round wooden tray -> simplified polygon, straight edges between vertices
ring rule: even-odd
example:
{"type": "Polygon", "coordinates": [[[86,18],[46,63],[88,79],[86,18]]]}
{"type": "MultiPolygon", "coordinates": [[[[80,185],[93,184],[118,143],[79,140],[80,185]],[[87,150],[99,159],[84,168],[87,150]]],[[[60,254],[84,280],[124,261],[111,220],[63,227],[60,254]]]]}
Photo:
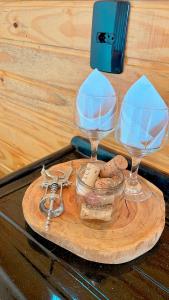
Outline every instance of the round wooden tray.
{"type": "MultiPolygon", "coordinates": [[[[53,218],[47,232],[45,232],[45,223],[46,217],[39,211],[39,202],[44,192],[40,185],[42,181],[42,177],[40,177],[32,183],[27,190],[24,196],[22,205],[25,219],[32,229],[45,238],[81,257],[88,260],[102,263],[115,264],[127,262],[141,255],[151,249],[158,241],[164,228],[165,222],[165,205],[162,192],[155,186],[148,182],[149,185],[153,192],[152,197],[147,201],[139,203],[129,202],[124,201],[119,218],[116,222],[111,224],[108,228],[102,230],[98,230],[85,226],[79,218],[78,210],[75,198],[75,183],[63,190],[63,197],[65,209],[64,213],[59,217],[53,218]]],[[[74,170],[70,179],[73,183],[75,182],[76,170],[84,160],[74,160],[72,163],[74,170]]],[[[56,165],[50,168],[53,173],[57,170],[62,169],[66,169],[70,162],[56,165]]]]}

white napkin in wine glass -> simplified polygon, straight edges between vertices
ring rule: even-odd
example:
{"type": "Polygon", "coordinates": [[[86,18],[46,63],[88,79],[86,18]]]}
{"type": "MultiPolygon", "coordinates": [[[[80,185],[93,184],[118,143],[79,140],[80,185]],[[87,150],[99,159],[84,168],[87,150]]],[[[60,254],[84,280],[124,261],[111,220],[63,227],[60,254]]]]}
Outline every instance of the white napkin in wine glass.
{"type": "Polygon", "coordinates": [[[113,120],[112,115],[114,113],[116,102],[116,96],[115,91],[108,79],[100,72],[96,69],[92,71],[85,81],[82,84],[77,95],[76,108],[78,112],[79,118],[80,127],[86,130],[101,130],[106,131],[112,129],[112,124],[113,120]],[[111,109],[105,100],[104,112],[100,105],[101,101],[104,101],[104,97],[110,98],[111,104],[111,109]],[[95,99],[95,102],[90,100],[95,99]],[[87,105],[85,104],[87,100],[87,105]]]}
{"type": "Polygon", "coordinates": [[[133,84],[128,91],[125,96],[122,104],[121,111],[120,125],[121,129],[121,135],[120,139],[122,143],[128,145],[141,149],[145,149],[145,144],[147,149],[159,148],[164,137],[166,130],[166,126],[168,126],[168,114],[167,105],[154,87],[151,83],[146,76],[143,76],[133,84]],[[153,108],[153,112],[149,113],[151,108],[153,108]],[[131,110],[130,107],[135,108],[131,110]]]}

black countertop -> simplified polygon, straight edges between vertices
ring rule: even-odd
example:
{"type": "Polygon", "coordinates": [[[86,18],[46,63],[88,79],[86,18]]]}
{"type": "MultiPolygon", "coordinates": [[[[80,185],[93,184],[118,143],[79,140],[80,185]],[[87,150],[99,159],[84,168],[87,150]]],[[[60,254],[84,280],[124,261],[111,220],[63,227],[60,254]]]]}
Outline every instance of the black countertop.
{"type": "MultiPolygon", "coordinates": [[[[19,299],[42,299],[47,300],[70,299],[74,300],[106,299],[118,300],[122,299],[147,299],[154,300],[169,299],[169,215],[168,202],[169,196],[167,186],[169,182],[169,176],[141,165],[140,173],[157,185],[163,190],[166,202],[166,226],[158,243],[151,251],[128,263],[116,265],[109,265],[90,262],[81,258],[46,240],[34,232],[25,222],[22,211],[22,202],[23,196],[29,184],[39,176],[42,165],[45,163],[46,167],[65,161],[80,158],[85,155],[89,155],[89,143],[85,140],[76,136],[69,146],[60,151],[42,159],[4,178],[0,182],[0,288],[0,299],[4,300],[19,299]]],[[[99,159],[108,160],[116,154],[108,149],[101,147],[99,149],[99,159]]]]}

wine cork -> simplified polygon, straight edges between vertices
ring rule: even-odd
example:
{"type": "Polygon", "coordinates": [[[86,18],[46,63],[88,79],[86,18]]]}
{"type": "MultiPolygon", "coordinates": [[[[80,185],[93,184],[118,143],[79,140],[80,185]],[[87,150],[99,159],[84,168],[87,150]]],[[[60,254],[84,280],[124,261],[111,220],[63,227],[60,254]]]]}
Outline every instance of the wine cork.
{"type": "Polygon", "coordinates": [[[85,171],[81,179],[81,181],[85,184],[83,184],[77,180],[76,183],[76,190],[77,194],[84,196],[90,192],[92,186],[93,188],[95,183],[95,182],[99,174],[102,164],[88,163],[86,167],[85,171]]]}
{"type": "Polygon", "coordinates": [[[118,170],[125,170],[127,168],[128,164],[127,160],[122,156],[120,155],[118,155],[116,156],[108,162],[104,164],[105,165],[101,168],[100,175],[100,176],[104,178],[105,177],[111,177],[115,174],[116,174],[118,170]]]}
{"type": "Polygon", "coordinates": [[[92,219],[106,221],[111,221],[112,213],[112,206],[110,205],[102,206],[101,208],[97,207],[93,208],[93,207],[85,203],[82,203],[81,208],[80,214],[80,218],[83,219],[94,220],[92,219]]]}
{"type": "Polygon", "coordinates": [[[81,180],[87,185],[91,187],[94,187],[96,180],[100,172],[101,166],[100,164],[90,163],[88,163],[86,167],[86,169],[83,176],[81,180]]]}

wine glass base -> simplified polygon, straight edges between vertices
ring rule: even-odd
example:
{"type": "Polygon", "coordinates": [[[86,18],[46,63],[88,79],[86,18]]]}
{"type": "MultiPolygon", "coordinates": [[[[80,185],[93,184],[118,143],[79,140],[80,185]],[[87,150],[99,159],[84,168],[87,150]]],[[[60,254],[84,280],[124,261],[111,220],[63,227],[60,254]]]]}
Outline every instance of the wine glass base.
{"type": "Polygon", "coordinates": [[[142,202],[147,200],[151,197],[152,193],[152,192],[148,185],[144,180],[140,179],[139,180],[137,185],[135,186],[131,186],[129,182],[131,180],[127,179],[126,179],[124,192],[124,196],[126,200],[131,201],[138,202],[142,202]]]}

